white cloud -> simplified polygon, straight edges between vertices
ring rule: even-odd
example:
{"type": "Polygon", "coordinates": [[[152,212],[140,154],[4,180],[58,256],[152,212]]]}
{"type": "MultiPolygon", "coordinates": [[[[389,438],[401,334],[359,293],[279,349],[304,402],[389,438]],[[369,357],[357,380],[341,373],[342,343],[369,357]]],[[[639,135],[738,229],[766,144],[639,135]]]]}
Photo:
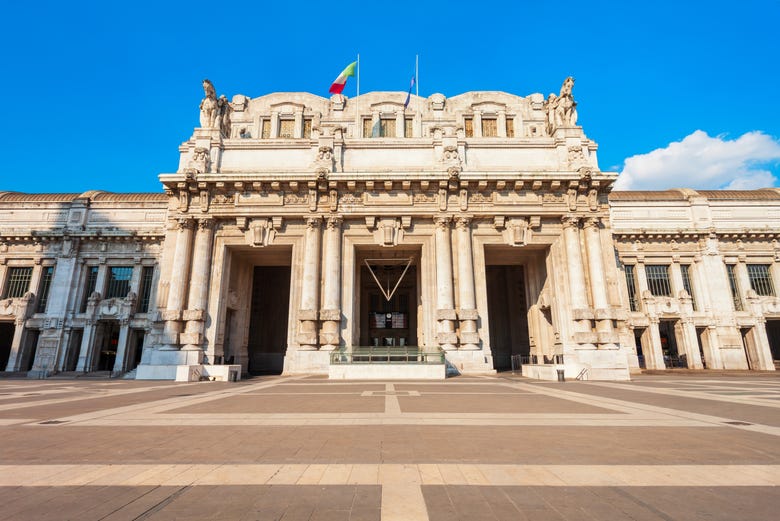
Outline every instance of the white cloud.
{"type": "Polygon", "coordinates": [[[758,131],[747,133],[734,140],[728,140],[721,136],[711,137],[701,130],[697,130],[680,141],[671,143],[666,147],[627,158],[622,172],[615,183],[615,190],[660,190],[683,187],[698,189],[751,189],[774,186],[778,180],[772,169],[776,170],[780,157],[780,142],[768,135],[758,131]]]}

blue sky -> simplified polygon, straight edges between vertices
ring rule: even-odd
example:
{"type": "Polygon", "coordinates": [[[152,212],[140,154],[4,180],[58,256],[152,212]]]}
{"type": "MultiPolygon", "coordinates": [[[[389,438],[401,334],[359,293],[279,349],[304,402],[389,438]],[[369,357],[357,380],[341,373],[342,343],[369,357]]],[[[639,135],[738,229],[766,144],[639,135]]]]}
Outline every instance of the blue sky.
{"type": "MultiPolygon", "coordinates": [[[[557,92],[564,77],[574,75],[580,123],[588,136],[598,143],[601,170],[624,171],[623,188],[667,188],[671,186],[751,188],[776,184],[780,173],[780,118],[777,21],[780,17],[780,1],[618,3],[595,1],[581,2],[291,2],[286,4],[258,2],[45,2],[5,5],[0,43],[3,68],[0,95],[5,102],[0,137],[3,164],[0,191],[159,191],[158,174],[176,171],[179,145],[197,124],[202,78],[211,78],[219,94],[257,96],[276,91],[306,91],[325,96],[331,81],[359,52],[361,56],[361,90],[406,90],[416,54],[420,54],[420,95],[440,92],[449,96],[472,90],[501,90],[520,95],[557,92]]],[[[355,95],[352,79],[344,94],[355,95]]]]}

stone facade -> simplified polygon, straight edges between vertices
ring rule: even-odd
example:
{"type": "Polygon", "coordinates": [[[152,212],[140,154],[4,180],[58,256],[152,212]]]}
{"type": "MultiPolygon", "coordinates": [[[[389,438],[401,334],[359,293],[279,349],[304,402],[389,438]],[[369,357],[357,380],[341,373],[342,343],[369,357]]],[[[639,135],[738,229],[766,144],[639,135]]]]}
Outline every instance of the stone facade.
{"type": "Polygon", "coordinates": [[[230,103],[205,81],[200,126],[181,147],[178,172],[160,175],[165,194],[0,194],[0,352],[9,370],[42,377],[60,371],[135,370],[137,379],[224,374],[224,366],[251,372],[328,373],[332,355],[375,346],[443,351],[450,373],[479,374],[508,368],[511,360],[522,361],[524,375],[551,379],[562,369],[567,377],[621,380],[642,364],[655,369],[682,360],[688,367],[773,369],[768,319],[780,316],[780,302],[764,285],[749,290],[765,270],[777,281],[775,220],[780,219],[780,193],[774,190],[751,192],[609,192],[617,174],[599,171],[595,145],[577,125],[571,78],[566,80],[559,96],[516,96],[501,92],[472,92],[449,98],[436,94],[404,104],[406,92],[373,92],[351,99],[336,95],[328,99],[305,93],[276,93],[252,99],[237,94],[230,103]],[[646,265],[667,266],[669,294],[658,288],[659,268],[652,268],[653,286],[648,287],[646,265]],[[735,312],[727,278],[733,264],[742,306],[735,312]]]}

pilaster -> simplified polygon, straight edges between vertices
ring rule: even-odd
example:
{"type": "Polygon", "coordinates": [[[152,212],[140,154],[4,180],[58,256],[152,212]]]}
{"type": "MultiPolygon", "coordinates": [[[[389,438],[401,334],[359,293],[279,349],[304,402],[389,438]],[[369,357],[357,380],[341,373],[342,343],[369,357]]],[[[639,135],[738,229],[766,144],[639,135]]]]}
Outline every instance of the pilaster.
{"type": "Polygon", "coordinates": [[[459,307],[458,312],[460,339],[460,349],[467,350],[475,350],[479,348],[479,336],[477,330],[478,313],[476,308],[476,304],[471,235],[471,216],[459,216],[456,221],[458,252],[458,285],[459,307]]]}
{"type": "Polygon", "coordinates": [[[319,278],[320,260],[320,231],[322,218],[318,216],[313,216],[306,219],[306,228],[304,242],[303,264],[299,318],[299,326],[298,341],[300,345],[300,350],[316,350],[318,343],[318,333],[317,329],[318,321],[320,276],[319,278]]]}
{"type": "Polygon", "coordinates": [[[322,329],[320,335],[320,349],[330,351],[336,349],[340,344],[340,334],[341,312],[340,300],[341,278],[341,250],[342,218],[338,216],[329,216],[326,221],[324,245],[323,276],[323,307],[319,314],[322,321],[322,329]]]}

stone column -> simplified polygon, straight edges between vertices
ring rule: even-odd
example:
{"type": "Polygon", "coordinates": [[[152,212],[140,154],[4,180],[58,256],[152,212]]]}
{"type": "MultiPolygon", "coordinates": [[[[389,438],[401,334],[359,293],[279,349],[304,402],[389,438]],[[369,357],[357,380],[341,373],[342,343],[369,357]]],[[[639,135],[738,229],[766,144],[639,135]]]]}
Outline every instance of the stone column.
{"type": "Polygon", "coordinates": [[[482,112],[476,109],[473,113],[473,117],[472,121],[473,127],[473,137],[482,137],[482,112]]]}
{"type": "Polygon", "coordinates": [[[270,121],[270,138],[279,138],[279,111],[272,111],[270,121]]]}
{"type": "Polygon", "coordinates": [[[648,369],[665,369],[665,365],[663,357],[662,347],[659,326],[659,321],[658,317],[649,317],[649,324],[648,333],[650,341],[648,346],[643,346],[648,349],[643,349],[643,353],[647,370],[648,369]]]}
{"type": "Polygon", "coordinates": [[[611,332],[613,327],[609,311],[609,304],[600,236],[600,223],[598,218],[592,217],[585,220],[584,227],[591,289],[591,293],[595,316],[597,320],[597,332],[611,332]]]}
{"type": "Polygon", "coordinates": [[[456,222],[458,253],[458,285],[459,307],[457,314],[459,319],[460,331],[460,349],[467,350],[475,350],[479,348],[479,338],[477,330],[477,322],[478,314],[476,306],[471,236],[471,217],[462,216],[457,218],[456,222]]]}
{"type": "Polygon", "coordinates": [[[178,230],[174,254],[166,308],[161,315],[165,321],[163,337],[164,348],[173,350],[179,348],[179,336],[182,326],[182,313],[184,305],[185,293],[189,279],[189,273],[194,220],[190,218],[180,218],[177,223],[178,230]]]}
{"type": "Polygon", "coordinates": [[[24,327],[26,320],[25,316],[17,316],[14,320],[15,327],[10,350],[8,361],[4,370],[10,372],[20,371],[22,363],[24,345],[27,335],[24,327]]]}
{"type": "Polygon", "coordinates": [[[575,332],[591,332],[589,320],[575,319],[578,311],[587,310],[588,306],[586,291],[585,276],[580,247],[579,228],[580,217],[567,215],[562,218],[565,251],[567,260],[567,266],[570,294],[571,309],[575,325],[575,332]]]}
{"type": "Polygon", "coordinates": [[[128,317],[120,319],[120,330],[117,345],[117,349],[114,366],[112,372],[114,374],[125,372],[127,363],[126,359],[128,339],[129,339],[130,321],[128,317]]]}
{"type": "Polygon", "coordinates": [[[403,109],[396,111],[396,133],[395,137],[405,137],[405,127],[404,114],[405,114],[403,109]]]}
{"type": "Polygon", "coordinates": [[[307,228],[305,234],[301,290],[301,295],[299,316],[300,326],[298,337],[298,341],[300,345],[300,350],[317,350],[317,332],[320,276],[319,278],[320,242],[320,233],[321,217],[313,216],[306,219],[307,228]]]}
{"type": "Polygon", "coordinates": [[[212,244],[214,224],[214,219],[208,218],[198,219],[198,229],[194,240],[192,266],[187,307],[182,319],[186,321],[185,332],[180,339],[184,349],[193,350],[201,349],[203,342],[203,336],[210,283],[210,275],[212,244]]]}
{"type": "Polygon", "coordinates": [[[327,218],[324,243],[323,278],[323,308],[320,312],[320,318],[322,322],[322,330],[320,336],[320,349],[330,351],[339,347],[340,341],[341,308],[340,303],[341,275],[341,230],[342,218],[338,216],[331,216],[327,218]]]}
{"type": "Polygon", "coordinates": [[[506,128],[506,111],[500,109],[497,116],[497,137],[507,137],[506,128]]]}
{"type": "Polygon", "coordinates": [[[7,266],[4,259],[0,259],[0,295],[5,295],[5,288],[7,276],[6,274],[7,270],[7,266]]]}
{"type": "Polygon", "coordinates": [[[442,350],[450,350],[455,349],[457,341],[454,325],[456,314],[454,308],[454,302],[450,228],[451,217],[447,216],[434,217],[435,227],[435,247],[436,263],[437,309],[436,316],[439,323],[437,341],[442,350]]]}
{"type": "Polygon", "coordinates": [[[294,138],[301,138],[303,135],[303,114],[302,110],[296,110],[294,114],[294,138]]]}

